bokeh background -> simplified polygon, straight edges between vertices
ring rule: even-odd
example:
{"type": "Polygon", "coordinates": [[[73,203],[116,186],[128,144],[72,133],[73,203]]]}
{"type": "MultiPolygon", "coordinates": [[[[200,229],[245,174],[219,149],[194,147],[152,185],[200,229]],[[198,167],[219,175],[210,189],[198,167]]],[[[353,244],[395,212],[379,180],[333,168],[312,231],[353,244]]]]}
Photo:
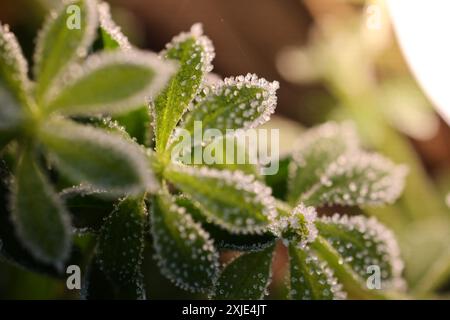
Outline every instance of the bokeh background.
{"type": "MultiPolygon", "coordinates": [[[[270,80],[278,80],[281,86],[276,116],[270,125],[281,129],[282,149],[288,151],[297,135],[305,128],[333,119],[338,120],[350,119],[355,122],[366,147],[381,152],[396,162],[409,164],[410,173],[405,194],[394,207],[367,210],[363,213],[374,215],[394,230],[399,240],[406,263],[406,275],[412,292],[420,296],[426,293],[428,297],[448,297],[450,273],[450,214],[445,200],[450,191],[450,129],[413,77],[395,35],[383,1],[342,0],[110,0],[113,16],[124,32],[137,47],[159,52],[172,37],[197,22],[203,23],[205,32],[213,41],[216,51],[213,71],[223,77],[251,72],[270,80]]],[[[9,24],[31,62],[35,36],[43,21],[46,12],[59,1],[43,0],[1,0],[0,5],[0,22],[9,24]]],[[[76,294],[66,291],[59,281],[27,272],[0,262],[0,298],[73,298],[76,294]]],[[[177,290],[161,277],[155,275],[149,285],[149,298],[185,297],[183,293],[177,290]]],[[[281,250],[275,266],[273,298],[281,297],[283,269],[283,254],[281,250]]],[[[157,268],[144,265],[147,274],[158,274],[157,268]]]]}

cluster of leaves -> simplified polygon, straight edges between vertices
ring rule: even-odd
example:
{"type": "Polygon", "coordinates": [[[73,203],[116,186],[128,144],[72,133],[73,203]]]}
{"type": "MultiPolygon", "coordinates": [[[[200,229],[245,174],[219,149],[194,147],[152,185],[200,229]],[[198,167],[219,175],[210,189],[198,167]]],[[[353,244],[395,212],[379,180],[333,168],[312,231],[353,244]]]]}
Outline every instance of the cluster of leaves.
{"type": "Polygon", "coordinates": [[[158,56],[133,48],[111,19],[108,6],[93,0],[80,0],[67,3],[58,11],[51,14],[38,38],[35,58],[34,81],[28,79],[27,64],[13,35],[2,25],[0,32],[0,147],[3,151],[2,188],[1,256],[22,266],[43,272],[57,272],[81,253],[72,244],[72,230],[95,235],[95,249],[90,253],[83,291],[84,298],[99,297],[98,286],[106,283],[109,289],[106,294],[124,298],[145,299],[143,272],[144,249],[151,241],[161,273],[182,289],[209,294],[216,298],[262,299],[270,283],[273,252],[278,239],[288,248],[290,265],[290,297],[294,299],[339,299],[347,295],[371,296],[365,285],[367,266],[380,265],[383,289],[400,289],[402,265],[394,236],[373,218],[338,216],[317,218],[316,208],[326,205],[366,206],[393,202],[402,192],[405,170],[380,156],[362,151],[352,128],[346,124],[329,123],[310,130],[301,137],[294,153],[282,161],[279,174],[262,179],[256,165],[193,165],[173,156],[173,151],[179,140],[178,129],[183,129],[193,135],[198,134],[194,121],[202,121],[202,130],[216,128],[223,134],[199,146],[207,147],[218,139],[228,139],[227,129],[250,129],[268,121],[275,108],[278,82],[271,83],[252,74],[219,80],[211,74],[214,49],[199,24],[175,37],[158,56]],[[77,4],[82,12],[81,29],[68,30],[65,23],[67,5],[77,4]],[[229,249],[245,252],[224,267],[219,264],[220,251],[229,249]],[[153,140],[147,137],[153,127],[153,140]],[[149,97],[149,107],[142,106],[149,97]]]}

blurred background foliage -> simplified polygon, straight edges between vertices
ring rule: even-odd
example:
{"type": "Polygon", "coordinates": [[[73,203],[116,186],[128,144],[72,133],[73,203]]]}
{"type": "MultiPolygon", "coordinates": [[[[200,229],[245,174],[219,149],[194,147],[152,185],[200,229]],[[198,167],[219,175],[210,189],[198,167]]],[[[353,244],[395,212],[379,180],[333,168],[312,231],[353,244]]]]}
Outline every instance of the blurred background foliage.
{"type": "MultiPolygon", "coordinates": [[[[296,136],[303,128],[332,119],[353,119],[366,147],[380,152],[397,162],[409,164],[410,171],[404,196],[393,206],[366,210],[366,214],[374,215],[396,232],[406,264],[405,276],[415,297],[450,297],[450,211],[444,202],[450,189],[450,130],[448,124],[438,116],[411,74],[397,42],[383,2],[356,0],[245,0],[110,0],[114,18],[136,46],[159,52],[173,35],[188,29],[194,22],[202,22],[206,33],[212,40],[216,49],[215,72],[223,76],[252,72],[271,80],[280,80],[281,86],[276,116],[268,125],[281,130],[281,151],[288,152],[296,136]]],[[[67,292],[63,281],[25,271],[0,261],[0,298],[77,298],[77,292],[67,292]]],[[[59,0],[1,0],[0,5],[0,20],[10,25],[30,61],[36,33],[46,13],[59,0]]],[[[186,294],[175,288],[160,275],[155,265],[143,266],[147,275],[148,298],[184,298],[186,294]]],[[[274,269],[273,298],[283,297],[282,281],[285,270],[279,269],[286,257],[286,253],[279,249],[274,269]]],[[[322,214],[338,211],[344,213],[357,213],[356,209],[327,208],[322,214]]],[[[86,237],[79,237],[79,243],[88,246],[90,240],[86,237]]]]}

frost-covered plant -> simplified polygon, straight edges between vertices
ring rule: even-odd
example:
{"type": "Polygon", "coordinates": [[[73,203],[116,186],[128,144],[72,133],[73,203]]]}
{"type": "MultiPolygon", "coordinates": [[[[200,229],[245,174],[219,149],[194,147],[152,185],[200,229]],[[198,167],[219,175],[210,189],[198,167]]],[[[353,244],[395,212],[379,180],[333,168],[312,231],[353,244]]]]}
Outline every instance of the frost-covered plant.
{"type": "MultiPolygon", "coordinates": [[[[277,206],[278,216],[271,222],[270,229],[288,250],[289,262],[289,275],[287,281],[291,299],[342,299],[348,295],[355,298],[385,298],[383,294],[368,290],[366,282],[371,273],[371,266],[378,266],[381,271],[381,288],[386,291],[402,291],[405,285],[401,275],[403,266],[396,241],[392,233],[372,217],[339,215],[318,217],[316,208],[327,206],[363,206],[379,205],[393,202],[402,192],[406,167],[396,165],[379,155],[365,152],[361,150],[353,127],[349,124],[327,123],[307,131],[299,138],[292,155],[282,161],[284,168],[280,168],[278,176],[270,177],[267,182],[273,188],[283,191],[278,194],[277,206]]],[[[216,284],[215,293],[216,298],[262,298],[270,282],[271,274],[271,262],[275,246],[273,241],[259,240],[251,243],[252,247],[237,245],[236,248],[254,250],[259,247],[264,250],[243,254],[227,265],[216,284]],[[248,270],[246,275],[235,271],[244,268],[248,270]]]]}
{"type": "Polygon", "coordinates": [[[75,122],[70,118],[98,114],[113,114],[130,110],[140,105],[147,95],[156,94],[166,82],[173,71],[173,66],[162,61],[154,54],[133,49],[126,52],[104,52],[89,54],[99,29],[97,1],[87,0],[70,3],[81,7],[80,28],[70,29],[66,26],[66,5],[50,15],[38,37],[34,57],[33,80],[29,80],[27,63],[14,36],[5,25],[0,25],[0,115],[1,149],[14,140],[15,169],[11,185],[12,191],[10,204],[13,220],[22,243],[36,259],[50,264],[59,265],[68,257],[71,241],[70,221],[66,208],[43,172],[43,161],[47,161],[74,183],[87,183],[93,187],[104,189],[116,194],[139,194],[142,190],[155,187],[156,181],[147,167],[145,157],[138,146],[116,135],[109,134],[102,130],[75,122]]]}
{"type": "MultiPolygon", "coordinates": [[[[254,165],[221,165],[191,164],[173,156],[173,151],[180,139],[179,128],[196,135],[194,121],[202,121],[202,130],[217,128],[222,135],[191,148],[206,148],[219,139],[230,139],[226,129],[252,129],[268,121],[275,108],[278,83],[267,81],[251,74],[219,80],[211,74],[214,49],[199,24],[174,38],[157,57],[134,49],[111,19],[107,4],[86,0],[69,2],[80,6],[84,23],[81,29],[72,33],[63,26],[65,8],[51,16],[39,38],[36,59],[36,85],[27,80],[25,62],[11,33],[2,28],[1,59],[2,101],[0,127],[5,157],[18,160],[12,184],[11,212],[20,240],[30,252],[20,250],[15,237],[0,226],[1,254],[21,266],[48,273],[48,264],[60,266],[71,261],[89,262],[81,294],[86,298],[111,297],[145,299],[144,249],[151,243],[161,273],[182,289],[220,299],[261,299],[267,292],[271,277],[271,266],[276,243],[286,247],[289,255],[289,297],[295,299],[338,299],[347,297],[384,298],[387,291],[403,289],[402,264],[394,236],[373,217],[339,215],[318,217],[316,209],[326,205],[355,206],[360,207],[390,203],[396,200],[403,188],[405,169],[376,154],[362,151],[351,125],[328,123],[309,130],[302,135],[291,156],[282,160],[278,174],[262,178],[254,165]],[[93,235],[95,240],[94,251],[80,245],[70,251],[69,212],[76,231],[93,235]],[[383,291],[372,291],[366,287],[367,267],[379,266],[383,291]],[[219,257],[221,250],[231,250],[244,252],[225,266],[220,266],[219,257]],[[49,184],[46,172],[51,174],[61,191],[59,197],[49,184]],[[92,47],[99,52],[82,61],[75,53],[87,53],[92,47]],[[152,118],[153,140],[146,138],[152,118]],[[145,102],[144,95],[149,98],[147,110],[139,107],[145,102]],[[51,163],[50,169],[39,165],[51,163]],[[93,43],[95,34],[101,36],[93,43]],[[171,74],[173,64],[178,68],[171,74]]],[[[3,182],[0,195],[6,199],[9,185],[3,182]]],[[[9,180],[9,173],[2,169],[2,181],[9,180]]]]}

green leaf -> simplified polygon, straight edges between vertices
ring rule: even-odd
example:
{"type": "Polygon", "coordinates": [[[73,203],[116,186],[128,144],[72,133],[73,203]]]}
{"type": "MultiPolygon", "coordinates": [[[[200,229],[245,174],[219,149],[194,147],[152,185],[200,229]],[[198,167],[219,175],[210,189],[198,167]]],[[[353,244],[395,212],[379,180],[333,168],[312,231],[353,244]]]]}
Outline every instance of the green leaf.
{"type": "Polygon", "coordinates": [[[13,185],[12,202],[12,217],[19,236],[23,244],[35,258],[43,262],[53,264],[58,267],[62,267],[62,264],[68,256],[71,241],[69,216],[61,201],[50,185],[47,179],[39,168],[30,150],[24,150],[21,155],[18,162],[13,185]]]}
{"type": "Polygon", "coordinates": [[[135,50],[117,51],[102,52],[92,55],[81,65],[75,65],[62,75],[58,85],[53,86],[48,95],[46,112],[57,112],[67,115],[89,115],[101,113],[110,114],[121,113],[135,109],[145,103],[146,97],[156,95],[166,83],[173,71],[173,65],[160,59],[153,53],[135,50]]]}
{"type": "Polygon", "coordinates": [[[145,218],[147,214],[145,203],[143,198],[137,199],[128,197],[122,200],[113,211],[105,220],[99,234],[96,254],[100,269],[115,286],[122,296],[135,299],[145,299],[145,291],[143,288],[143,278],[141,267],[143,260],[144,240],[146,223],[145,218]]]}
{"type": "Polygon", "coordinates": [[[223,135],[228,134],[227,130],[248,129],[255,128],[269,120],[271,114],[274,112],[277,100],[276,91],[279,86],[278,82],[269,82],[264,79],[259,79],[255,74],[248,74],[245,76],[231,77],[223,80],[209,88],[205,88],[204,94],[196,101],[195,105],[187,115],[181,127],[195,136],[200,137],[199,142],[208,142],[204,140],[211,140],[215,137],[204,137],[205,130],[214,129],[219,134],[223,135]]]}
{"type": "Polygon", "coordinates": [[[316,206],[337,204],[350,206],[381,205],[388,203],[393,203],[400,195],[403,190],[407,171],[406,166],[400,165],[396,165],[389,160],[377,154],[362,152],[355,152],[342,155],[337,158],[326,168],[321,177],[310,189],[301,195],[300,201],[316,206]]]}
{"type": "Polygon", "coordinates": [[[143,280],[142,278],[137,278],[135,283],[130,283],[126,286],[119,287],[110,281],[103,271],[100,269],[99,262],[94,257],[89,264],[84,276],[80,294],[82,300],[109,300],[113,299],[124,300],[142,300],[146,298],[143,280]]]}
{"type": "Polygon", "coordinates": [[[94,190],[90,188],[79,186],[81,187],[73,187],[68,189],[64,189],[60,194],[60,196],[64,202],[66,207],[71,215],[72,225],[76,230],[77,232],[82,233],[87,232],[98,233],[103,224],[106,217],[110,215],[114,207],[114,202],[109,199],[105,192],[98,190],[94,190]]]}
{"type": "Polygon", "coordinates": [[[199,222],[202,226],[211,236],[214,240],[216,247],[220,249],[224,249],[242,251],[259,251],[273,245],[276,240],[275,235],[270,232],[267,232],[260,235],[258,234],[234,234],[211,223],[208,223],[208,220],[202,212],[194,204],[191,200],[183,196],[176,197],[176,204],[181,207],[185,208],[188,213],[193,217],[195,221],[199,222]]]}
{"type": "Polygon", "coordinates": [[[113,117],[113,120],[117,121],[119,125],[123,126],[130,136],[135,139],[138,144],[142,145],[149,146],[151,142],[152,133],[151,124],[151,119],[149,111],[147,106],[143,106],[135,110],[122,115],[120,115],[113,117]]]}
{"type": "Polygon", "coordinates": [[[324,300],[345,299],[346,295],[342,290],[342,285],[338,283],[327,263],[323,261],[308,247],[301,249],[293,245],[289,245],[290,282],[290,295],[291,299],[300,300],[324,300]]]}
{"type": "Polygon", "coordinates": [[[260,174],[263,169],[259,166],[257,150],[254,145],[250,145],[234,136],[222,136],[212,141],[204,146],[200,144],[191,144],[190,135],[188,140],[179,144],[179,147],[175,147],[172,151],[171,158],[174,162],[179,161],[185,164],[190,165],[205,166],[221,170],[240,171],[250,175],[260,178],[260,174]]]}
{"type": "Polygon", "coordinates": [[[54,119],[45,123],[40,132],[39,137],[48,150],[51,159],[63,173],[77,183],[85,183],[99,189],[108,191],[113,194],[137,194],[146,190],[155,190],[157,183],[152,174],[148,165],[143,151],[140,147],[113,133],[106,133],[105,131],[88,126],[77,124],[71,121],[59,119],[54,119]]]}
{"type": "Polygon", "coordinates": [[[212,287],[218,275],[218,254],[208,233],[204,231],[198,223],[194,222],[191,216],[187,214],[185,209],[177,205],[174,200],[167,194],[161,194],[152,199],[152,209],[150,217],[150,222],[156,256],[162,273],[175,284],[183,289],[195,292],[208,292],[212,287]]]}
{"type": "Polygon", "coordinates": [[[121,32],[121,28],[112,20],[109,3],[104,2],[98,3],[98,10],[100,26],[100,32],[103,45],[103,49],[108,50],[113,50],[119,48],[123,50],[127,50],[132,49],[127,37],[121,32]]]}
{"type": "Polygon", "coordinates": [[[164,176],[187,196],[192,199],[194,203],[211,222],[216,224],[229,232],[241,234],[254,233],[260,234],[264,232],[268,231],[270,219],[276,216],[275,203],[271,195],[271,190],[252,176],[243,173],[239,171],[216,170],[204,167],[200,168],[173,165],[165,169],[164,176]]]}
{"type": "Polygon", "coordinates": [[[13,33],[9,31],[9,26],[0,24],[0,131],[6,127],[16,126],[21,116],[21,108],[20,104],[27,106],[29,102],[28,95],[31,85],[27,75],[28,71],[28,66],[17,40],[13,33]]]}
{"type": "Polygon", "coordinates": [[[308,130],[298,138],[289,168],[288,191],[288,201],[292,204],[296,204],[301,194],[306,192],[313,187],[316,183],[320,182],[322,176],[330,164],[343,154],[356,151],[359,144],[355,130],[351,123],[341,123],[329,122],[308,130]]]}
{"type": "Polygon", "coordinates": [[[214,50],[210,41],[203,33],[201,24],[194,24],[189,32],[184,32],[175,37],[167,46],[166,50],[160,54],[167,60],[174,60],[179,62],[180,67],[177,72],[171,79],[166,87],[156,99],[152,102],[152,106],[154,114],[155,124],[156,150],[159,152],[163,152],[174,129],[190,103],[197,93],[204,78],[205,74],[212,70],[211,62],[214,57],[214,50]]]}
{"type": "Polygon", "coordinates": [[[287,194],[287,188],[288,174],[289,170],[288,169],[291,162],[291,157],[287,156],[279,160],[279,169],[276,174],[272,175],[265,175],[265,182],[272,190],[273,196],[281,200],[286,200],[287,194]]]}
{"type": "Polygon", "coordinates": [[[80,298],[83,300],[100,300],[113,299],[117,297],[117,291],[111,282],[104,273],[100,269],[98,261],[94,258],[90,262],[87,267],[85,273],[80,293],[80,298]]]}
{"type": "Polygon", "coordinates": [[[377,221],[374,217],[368,218],[361,216],[350,216],[336,214],[331,217],[324,217],[315,222],[320,234],[336,251],[340,256],[340,263],[348,265],[352,271],[356,273],[360,278],[363,285],[365,285],[366,279],[376,270],[371,270],[374,266],[379,268],[381,280],[380,284],[382,289],[403,289],[405,284],[402,278],[403,263],[400,257],[400,253],[398,245],[392,232],[377,221]]]}
{"type": "Polygon", "coordinates": [[[95,37],[98,24],[98,20],[95,0],[66,1],[56,12],[51,12],[38,36],[34,60],[34,73],[37,82],[35,92],[38,102],[40,102],[51,86],[57,82],[56,77],[70,64],[77,61],[87,55],[89,48],[93,42],[95,37]]]}
{"type": "Polygon", "coordinates": [[[20,266],[32,271],[54,276],[60,274],[58,270],[51,265],[46,264],[36,260],[22,245],[16,234],[14,225],[11,220],[10,207],[10,186],[12,174],[11,174],[1,159],[0,161],[0,261],[4,260],[15,265],[20,266]]]}
{"type": "Polygon", "coordinates": [[[273,245],[261,251],[245,253],[236,258],[225,267],[218,280],[215,287],[214,299],[233,300],[241,300],[239,299],[250,300],[263,299],[267,293],[267,289],[271,281],[272,271],[272,261],[275,245],[273,245]]]}

